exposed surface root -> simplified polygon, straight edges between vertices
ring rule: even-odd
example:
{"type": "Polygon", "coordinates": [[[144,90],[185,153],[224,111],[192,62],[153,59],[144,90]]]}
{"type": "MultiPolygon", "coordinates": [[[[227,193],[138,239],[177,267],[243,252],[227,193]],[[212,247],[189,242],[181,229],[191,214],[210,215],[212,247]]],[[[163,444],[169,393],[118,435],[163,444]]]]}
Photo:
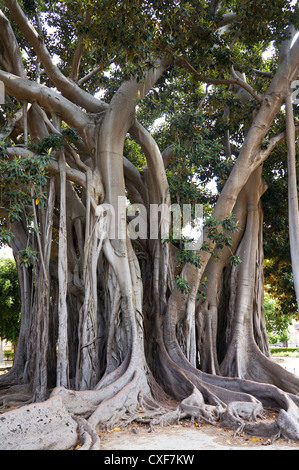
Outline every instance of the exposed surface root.
{"type": "Polygon", "coordinates": [[[201,418],[210,424],[214,424],[219,418],[220,413],[223,409],[221,405],[216,406],[205,404],[204,400],[202,395],[198,389],[194,388],[194,390],[192,394],[181,402],[180,407],[185,416],[189,416],[192,420],[197,419],[195,420],[200,420],[201,418]]]}
{"type": "Polygon", "coordinates": [[[0,416],[0,432],[1,436],[0,445],[0,450],[63,450],[72,449],[77,443],[77,422],[73,419],[64,406],[60,397],[54,397],[44,402],[31,404],[8,412],[0,416]]]}
{"type": "MultiPolygon", "coordinates": [[[[190,390],[183,399],[176,401],[171,399],[162,391],[148,371],[135,366],[134,361],[127,361],[118,373],[107,376],[94,390],[74,391],[60,387],[53,390],[48,401],[27,405],[15,410],[6,411],[0,417],[0,432],[3,437],[0,449],[31,449],[35,450],[54,449],[70,449],[91,450],[101,449],[97,429],[110,429],[116,426],[124,427],[133,422],[148,424],[151,431],[155,426],[166,426],[178,423],[181,419],[190,417],[192,422],[201,420],[213,425],[218,423],[223,427],[234,430],[236,436],[243,432],[251,435],[268,437],[274,440],[278,435],[288,440],[299,441],[299,397],[286,393],[274,386],[241,379],[226,378],[204,374],[199,371],[195,374],[193,369],[185,370],[172,362],[170,370],[173,376],[177,373],[181,381],[181,390],[190,390]],[[280,410],[276,421],[266,422],[261,420],[264,416],[263,406],[274,406],[280,410]]],[[[24,386],[19,387],[13,386],[1,396],[2,403],[9,399],[21,404],[21,399],[30,399],[29,389],[24,386]]]]}
{"type": "Polygon", "coordinates": [[[225,411],[221,414],[220,419],[220,424],[224,427],[231,429],[236,429],[235,435],[239,435],[244,429],[246,424],[244,420],[253,421],[257,421],[258,418],[264,418],[265,414],[261,403],[233,402],[229,403],[225,411]]]}
{"type": "Polygon", "coordinates": [[[32,392],[31,394],[28,385],[13,385],[13,386],[0,390],[0,408],[4,409],[8,407],[17,407],[32,403],[32,392]]]}
{"type": "Polygon", "coordinates": [[[15,366],[13,366],[8,370],[9,371],[0,376],[0,390],[9,386],[13,386],[14,385],[18,386],[22,381],[20,379],[21,374],[19,374],[15,366]]]}
{"type": "Polygon", "coordinates": [[[280,411],[277,419],[277,423],[279,427],[282,438],[283,437],[288,441],[294,440],[295,441],[299,441],[299,412],[298,408],[292,405],[287,411],[283,409],[280,411]]]}
{"type": "Polygon", "coordinates": [[[100,441],[99,437],[97,433],[88,423],[85,419],[81,418],[75,418],[78,424],[78,433],[79,441],[78,450],[100,450],[100,441]]]}

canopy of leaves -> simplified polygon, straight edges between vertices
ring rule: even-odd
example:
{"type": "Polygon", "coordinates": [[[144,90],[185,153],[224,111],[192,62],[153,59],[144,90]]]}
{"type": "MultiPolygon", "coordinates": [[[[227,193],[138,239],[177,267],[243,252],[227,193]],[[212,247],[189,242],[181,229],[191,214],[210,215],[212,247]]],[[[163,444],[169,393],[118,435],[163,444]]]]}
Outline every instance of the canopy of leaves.
{"type": "MultiPolygon", "coordinates": [[[[223,1],[215,17],[211,12],[211,2],[206,0],[199,2],[195,0],[184,1],[172,0],[139,0],[135,1],[101,0],[60,1],[54,0],[23,0],[23,7],[43,37],[50,52],[56,56],[60,67],[64,73],[69,74],[72,67],[71,61],[79,39],[84,45],[84,53],[82,57],[80,77],[98,65],[102,71],[86,86],[94,92],[107,85],[107,76],[105,72],[113,64],[116,78],[137,75],[142,78],[146,70],[154,64],[157,58],[171,55],[179,63],[189,66],[199,74],[212,77],[229,77],[231,65],[240,70],[252,75],[254,70],[262,65],[261,53],[272,43],[279,45],[286,36],[286,26],[297,17],[298,7],[293,5],[293,1],[275,0],[270,2],[265,0],[247,0],[243,2],[232,0],[223,1]],[[229,30],[224,32],[220,29],[225,20],[225,15],[231,11],[235,12],[234,22],[229,30]]],[[[24,50],[28,53],[27,66],[33,70],[36,56],[24,39],[24,50]]],[[[270,61],[267,70],[277,68],[277,57],[274,53],[274,59],[270,61]]]]}

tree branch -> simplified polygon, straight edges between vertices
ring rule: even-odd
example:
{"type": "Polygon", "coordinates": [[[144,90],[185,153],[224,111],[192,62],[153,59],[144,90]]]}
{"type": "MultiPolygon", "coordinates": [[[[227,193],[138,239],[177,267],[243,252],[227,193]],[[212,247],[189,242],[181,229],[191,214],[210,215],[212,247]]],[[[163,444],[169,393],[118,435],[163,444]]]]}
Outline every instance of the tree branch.
{"type": "Polygon", "coordinates": [[[80,86],[82,86],[84,84],[89,80],[95,75],[102,70],[102,67],[98,66],[84,77],[77,81],[77,85],[80,86]]]}
{"type": "MultiPolygon", "coordinates": [[[[66,177],[68,180],[81,186],[86,189],[86,175],[79,170],[67,167],[66,170],[66,177]]],[[[24,158],[28,158],[29,157],[33,159],[37,158],[37,155],[33,152],[23,147],[13,146],[15,147],[10,147],[6,149],[6,154],[11,158],[16,156],[20,156],[24,158]]],[[[58,162],[54,160],[51,160],[48,166],[48,171],[54,175],[58,175],[60,171],[58,162]]]]}
{"type": "MultiPolygon", "coordinates": [[[[76,82],[77,82],[79,73],[80,65],[83,53],[85,48],[83,40],[84,40],[86,36],[85,34],[81,34],[78,40],[78,42],[73,59],[71,72],[69,78],[76,82]]],[[[90,26],[91,16],[87,10],[84,23],[85,26],[90,26]]]]}
{"type": "Polygon", "coordinates": [[[174,156],[174,150],[173,145],[169,145],[162,153],[162,157],[165,169],[169,166],[174,156]]]}
{"type": "Polygon", "coordinates": [[[249,177],[258,166],[262,163],[261,158],[260,146],[272,123],[274,118],[280,110],[289,91],[292,81],[297,77],[299,62],[299,37],[293,45],[289,53],[280,66],[265,94],[263,101],[251,126],[247,134],[243,145],[236,162],[214,208],[214,216],[218,218],[222,218],[224,214],[229,214],[232,210],[239,193],[246,183],[249,177]]]}
{"type": "Polygon", "coordinates": [[[147,198],[146,195],[146,189],[142,180],[141,177],[139,170],[125,157],[123,157],[124,171],[125,176],[133,185],[138,192],[141,197],[143,201],[143,203],[145,203],[147,198]]]}
{"type": "Polygon", "coordinates": [[[190,63],[187,59],[183,57],[178,57],[175,62],[180,65],[184,66],[190,72],[200,81],[210,84],[214,84],[235,85],[239,86],[245,89],[249,93],[260,103],[262,102],[263,98],[260,94],[255,91],[249,84],[236,75],[231,79],[218,79],[210,77],[205,76],[199,73],[190,63]]]}
{"type": "Polygon", "coordinates": [[[234,12],[231,12],[224,14],[221,21],[218,23],[218,27],[221,28],[228,25],[233,23],[233,22],[238,20],[238,15],[234,12]]]}
{"type": "Polygon", "coordinates": [[[214,16],[216,13],[219,6],[221,5],[222,1],[223,0],[210,0],[209,12],[211,16],[214,16]]]}
{"type": "MultiPolygon", "coordinates": [[[[266,149],[260,152],[260,161],[261,163],[266,160],[266,159],[274,149],[279,143],[286,139],[286,129],[270,139],[269,143],[266,149]]],[[[298,123],[295,127],[295,132],[299,132],[299,125],[298,123]]]]}
{"type": "Polygon", "coordinates": [[[0,70],[0,79],[5,85],[5,89],[7,94],[21,100],[25,100],[32,103],[37,102],[46,109],[54,112],[62,116],[63,120],[69,124],[78,131],[79,134],[85,136],[87,126],[92,124],[92,118],[88,117],[80,108],[61,95],[45,86],[30,81],[24,78],[21,78],[7,72],[0,70]]]}
{"type": "Polygon", "coordinates": [[[72,102],[84,108],[89,112],[96,113],[102,111],[104,105],[101,100],[99,100],[78,87],[74,82],[65,77],[59,69],[53,62],[51,57],[44,43],[43,39],[34,28],[28,20],[23,11],[16,0],[5,0],[8,7],[13,18],[34,49],[48,76],[63,95],[72,102]]]}
{"type": "MultiPolygon", "coordinates": [[[[83,85],[95,75],[103,70],[103,68],[102,66],[98,66],[90,72],[79,80],[77,81],[77,85],[80,86],[82,86],[83,85]]],[[[102,102],[103,109],[108,106],[105,102],[102,102]]],[[[115,60],[114,58],[110,60],[109,64],[111,65],[114,61],[115,60]]]]}
{"type": "Polygon", "coordinates": [[[258,75],[261,76],[269,78],[273,78],[273,74],[272,72],[264,71],[253,68],[252,70],[258,75]]]}
{"type": "Polygon", "coordinates": [[[6,70],[22,77],[25,77],[25,73],[19,47],[16,38],[9,21],[0,9],[0,33],[1,39],[8,55],[10,68],[6,70]]]}

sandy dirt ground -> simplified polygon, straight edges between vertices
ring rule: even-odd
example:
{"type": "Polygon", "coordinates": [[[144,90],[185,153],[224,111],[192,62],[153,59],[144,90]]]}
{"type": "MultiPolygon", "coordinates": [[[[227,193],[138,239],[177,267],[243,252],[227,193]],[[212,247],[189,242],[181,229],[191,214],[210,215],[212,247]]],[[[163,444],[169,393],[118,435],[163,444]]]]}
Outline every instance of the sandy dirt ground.
{"type": "Polygon", "coordinates": [[[101,445],[101,449],[105,451],[154,451],[158,450],[165,451],[191,451],[216,450],[299,450],[299,443],[287,443],[284,439],[279,439],[272,444],[268,438],[260,438],[243,434],[239,436],[234,437],[234,432],[217,426],[213,426],[206,424],[192,425],[191,427],[190,422],[186,421],[178,425],[154,429],[151,433],[144,426],[131,426],[123,430],[113,430],[109,432],[100,432],[101,445]]]}
{"type": "Polygon", "coordinates": [[[281,365],[281,367],[282,367],[298,376],[299,376],[299,358],[285,357],[272,357],[273,361],[274,361],[281,365]]]}

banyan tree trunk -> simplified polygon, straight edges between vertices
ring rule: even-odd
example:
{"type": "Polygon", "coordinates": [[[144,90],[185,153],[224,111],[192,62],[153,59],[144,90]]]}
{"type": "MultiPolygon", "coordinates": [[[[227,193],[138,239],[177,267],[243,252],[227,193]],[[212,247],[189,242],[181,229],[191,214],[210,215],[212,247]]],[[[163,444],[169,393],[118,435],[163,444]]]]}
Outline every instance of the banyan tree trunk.
{"type": "Polygon", "coordinates": [[[262,179],[262,166],[252,174],[239,196],[234,209],[234,213],[240,223],[240,230],[234,234],[231,249],[224,249],[220,259],[216,262],[211,258],[203,274],[207,279],[206,300],[197,304],[196,315],[197,337],[199,368],[204,372],[226,377],[237,377],[264,383],[271,383],[291,393],[295,393],[298,388],[296,377],[289,373],[278,368],[276,364],[271,361],[265,324],[263,288],[263,217],[261,197],[266,189],[265,184],[262,179]],[[232,252],[240,257],[241,263],[235,266],[230,265],[229,260],[232,252]]]}
{"type": "Polygon", "coordinates": [[[218,343],[217,347],[219,356],[220,370],[223,375],[249,378],[250,370],[248,366],[254,355],[256,346],[265,354],[269,356],[269,350],[263,312],[263,216],[262,212],[261,197],[265,189],[261,176],[261,168],[252,175],[244,189],[246,194],[243,204],[245,218],[240,239],[236,248],[236,254],[241,258],[241,264],[227,268],[222,280],[222,304],[219,309],[219,327],[217,335],[218,343]],[[246,345],[243,341],[247,337],[246,345]]]}

